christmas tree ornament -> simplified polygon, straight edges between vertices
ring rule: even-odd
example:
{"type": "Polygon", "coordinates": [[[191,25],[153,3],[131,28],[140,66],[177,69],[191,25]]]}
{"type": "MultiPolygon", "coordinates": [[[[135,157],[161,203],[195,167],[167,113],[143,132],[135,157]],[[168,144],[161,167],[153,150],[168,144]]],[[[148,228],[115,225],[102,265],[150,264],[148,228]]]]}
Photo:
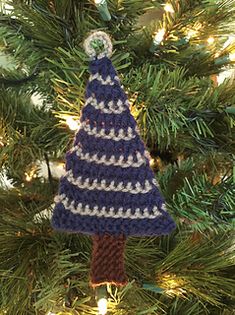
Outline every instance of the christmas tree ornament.
{"type": "Polygon", "coordinates": [[[57,230],[92,235],[93,241],[90,282],[92,288],[107,284],[124,285],[128,282],[124,266],[124,250],[127,236],[154,236],[167,235],[177,226],[167,211],[164,199],[160,192],[154,173],[150,166],[150,156],[140,136],[136,121],[130,112],[128,98],[123,90],[116,72],[110,59],[112,52],[112,44],[108,35],[100,30],[91,34],[84,42],[84,48],[90,59],[90,76],[85,95],[85,104],[82,110],[80,121],[80,127],[76,134],[73,146],[66,154],[66,172],[60,181],[59,192],[55,199],[55,206],[52,218],[52,226],[57,230]]]}

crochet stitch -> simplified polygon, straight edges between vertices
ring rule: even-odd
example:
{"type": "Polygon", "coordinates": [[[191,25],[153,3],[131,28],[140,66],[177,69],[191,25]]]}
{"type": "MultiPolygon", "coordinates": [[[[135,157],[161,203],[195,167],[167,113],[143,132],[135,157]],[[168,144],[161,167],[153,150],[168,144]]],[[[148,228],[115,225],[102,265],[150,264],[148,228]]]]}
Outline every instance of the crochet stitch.
{"type": "Polygon", "coordinates": [[[96,283],[100,285],[107,284],[105,283],[114,284],[125,285],[127,282],[127,277],[124,270],[124,255],[125,237],[122,235],[118,236],[114,236],[107,234],[103,236],[97,235],[93,236],[93,250],[91,268],[91,285],[95,286],[96,283]]]}
{"type": "Polygon", "coordinates": [[[60,180],[59,192],[55,199],[55,206],[52,218],[52,225],[56,230],[88,234],[92,234],[93,244],[90,279],[90,286],[95,287],[108,283],[120,286],[127,284],[127,278],[124,268],[124,249],[127,236],[144,236],[169,234],[177,226],[167,211],[164,199],[159,190],[159,185],[149,164],[150,156],[142,140],[135,120],[130,111],[127,97],[120,84],[119,79],[110,59],[112,48],[112,44],[107,34],[103,32],[95,32],[86,39],[84,45],[86,52],[91,57],[90,68],[91,74],[87,85],[85,97],[86,101],[81,114],[80,127],[76,134],[73,146],[66,154],[66,173],[60,180]],[[95,40],[104,45],[103,51],[97,54],[92,44],[95,40]]]}
{"type": "MultiPolygon", "coordinates": [[[[135,120],[130,111],[127,96],[121,86],[119,79],[110,59],[112,45],[108,36],[103,32],[95,32],[87,38],[84,45],[86,51],[91,58],[90,67],[90,78],[88,82],[85,95],[86,101],[81,114],[80,127],[76,134],[73,147],[66,155],[66,174],[60,180],[59,194],[55,198],[55,206],[52,218],[52,226],[56,229],[71,232],[78,232],[95,235],[102,236],[109,244],[105,251],[105,256],[101,255],[104,261],[108,250],[112,252],[114,247],[110,238],[112,236],[120,238],[124,241],[127,236],[145,236],[169,234],[177,226],[167,211],[164,199],[159,190],[158,183],[150,166],[149,155],[142,140],[135,120]],[[103,42],[104,50],[96,55],[91,42],[98,39],[103,42]]],[[[123,284],[126,276],[122,275],[119,282],[114,276],[116,272],[111,272],[111,278],[106,274],[97,277],[104,282],[123,284]]],[[[93,254],[97,257],[97,247],[101,253],[102,246],[95,244],[93,254]]],[[[100,270],[96,263],[93,256],[93,270],[100,270]]],[[[119,264],[112,270],[124,270],[119,264]]],[[[97,279],[93,272],[92,278],[97,279]]],[[[96,279],[91,283],[96,284],[96,279]]]]}

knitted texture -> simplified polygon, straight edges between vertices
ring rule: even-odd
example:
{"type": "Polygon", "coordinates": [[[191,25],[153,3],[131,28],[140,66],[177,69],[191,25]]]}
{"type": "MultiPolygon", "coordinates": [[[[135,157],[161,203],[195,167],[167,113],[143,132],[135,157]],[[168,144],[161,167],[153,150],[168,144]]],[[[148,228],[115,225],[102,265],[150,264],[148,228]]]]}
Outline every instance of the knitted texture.
{"type": "MultiPolygon", "coordinates": [[[[167,211],[164,199],[160,192],[159,187],[149,163],[149,155],[141,138],[135,120],[130,111],[128,99],[120,83],[119,79],[110,59],[109,60],[111,46],[108,40],[103,44],[107,52],[101,53],[96,58],[94,52],[90,47],[90,41],[85,41],[85,47],[92,59],[90,63],[90,77],[87,85],[85,97],[86,101],[81,114],[80,127],[76,134],[73,146],[66,156],[66,174],[60,180],[59,192],[55,199],[55,206],[52,219],[52,226],[56,229],[66,231],[93,234],[129,235],[144,236],[169,234],[176,226],[173,220],[167,211]]],[[[101,33],[99,39],[103,38],[101,33]]]]}
{"type": "Polygon", "coordinates": [[[125,236],[114,236],[106,234],[102,236],[97,235],[93,236],[93,247],[91,269],[91,273],[90,277],[91,281],[91,286],[94,287],[102,285],[107,283],[111,284],[115,284],[117,286],[121,286],[127,284],[127,277],[125,273],[124,266],[124,258],[125,236]]]}

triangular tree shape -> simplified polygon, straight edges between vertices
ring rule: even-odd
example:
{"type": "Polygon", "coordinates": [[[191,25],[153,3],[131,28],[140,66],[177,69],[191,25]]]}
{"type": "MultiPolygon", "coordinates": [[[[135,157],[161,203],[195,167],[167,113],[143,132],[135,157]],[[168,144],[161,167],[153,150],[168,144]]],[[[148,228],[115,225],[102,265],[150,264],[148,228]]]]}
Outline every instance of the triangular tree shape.
{"type": "Polygon", "coordinates": [[[101,58],[91,61],[90,66],[91,75],[87,87],[85,96],[86,100],[81,117],[81,126],[75,137],[74,146],[67,154],[66,161],[66,174],[60,181],[59,195],[55,197],[56,204],[53,216],[53,225],[56,229],[93,234],[105,233],[131,235],[157,235],[168,234],[176,225],[166,210],[163,198],[160,193],[152,170],[149,163],[148,153],[138,131],[136,122],[129,109],[128,99],[120,83],[116,72],[110,60],[106,55],[101,58]]]}

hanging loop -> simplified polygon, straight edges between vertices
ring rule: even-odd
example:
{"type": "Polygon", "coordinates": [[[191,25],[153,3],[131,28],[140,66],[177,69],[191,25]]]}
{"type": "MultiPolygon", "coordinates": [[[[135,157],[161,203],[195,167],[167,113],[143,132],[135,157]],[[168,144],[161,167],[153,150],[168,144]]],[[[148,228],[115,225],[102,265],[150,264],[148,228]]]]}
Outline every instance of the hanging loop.
{"type": "Polygon", "coordinates": [[[112,55],[112,43],[110,38],[109,35],[102,31],[97,31],[92,33],[88,36],[84,42],[84,47],[85,51],[87,54],[91,59],[100,59],[106,56],[109,57],[112,55]]]}

